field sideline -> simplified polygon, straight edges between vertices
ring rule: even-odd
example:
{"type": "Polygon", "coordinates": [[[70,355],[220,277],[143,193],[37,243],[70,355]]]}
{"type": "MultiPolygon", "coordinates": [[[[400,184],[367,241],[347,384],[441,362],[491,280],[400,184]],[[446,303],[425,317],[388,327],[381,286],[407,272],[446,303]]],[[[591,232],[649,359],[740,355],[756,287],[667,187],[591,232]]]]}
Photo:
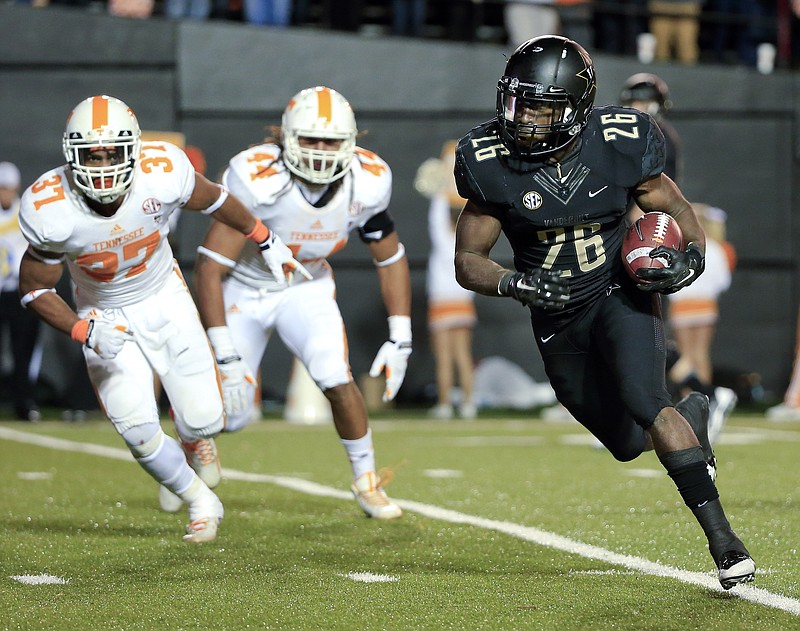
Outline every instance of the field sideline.
{"type": "MultiPolygon", "coordinates": [[[[578,425],[481,418],[478,422],[378,421],[373,423],[379,462],[395,464],[397,479],[389,491],[407,513],[403,520],[385,525],[362,518],[347,489],[347,467],[332,429],[266,422],[220,439],[225,480],[219,492],[228,509],[217,543],[191,548],[179,541],[181,516],[159,514],[151,483],[144,474],[108,460],[133,461],[108,423],[0,424],[0,444],[10,457],[4,458],[3,474],[11,489],[1,565],[7,590],[0,597],[4,628],[56,628],[71,616],[87,621],[86,603],[80,600],[80,585],[93,582],[90,571],[77,561],[55,570],[53,561],[32,565],[20,549],[45,549],[101,534],[102,554],[145,547],[152,538],[176,556],[196,559],[198,547],[213,552],[233,545],[248,559],[246,542],[255,532],[284,531],[301,516],[304,530],[336,525],[336,557],[314,555],[320,543],[315,537],[298,548],[316,569],[310,582],[345,580],[373,592],[395,595],[375,614],[366,602],[325,603],[326,621],[290,614],[295,609],[312,611],[329,597],[328,590],[311,589],[291,560],[299,541],[265,554],[268,559],[286,552],[286,579],[304,586],[288,611],[279,600],[256,616],[229,611],[207,628],[496,628],[724,628],[800,629],[800,569],[795,568],[800,522],[792,505],[800,491],[794,473],[800,424],[774,424],[757,417],[735,417],[719,446],[721,495],[733,523],[760,565],[756,584],[722,592],[696,525],[650,453],[624,466],[590,444],[578,425]],[[112,519],[120,502],[105,496],[93,476],[80,488],[66,485],[67,502],[52,495],[67,470],[78,478],[99,468],[123,479],[110,493],[123,498],[126,528],[112,519]],[[48,624],[35,625],[28,615],[55,598],[70,605],[48,624]],[[64,585],[26,585],[10,577],[48,574],[70,581],[64,585]],[[451,595],[453,602],[431,608],[417,593],[451,595]],[[359,542],[378,535],[377,564],[359,542]],[[486,572],[499,575],[494,597],[486,597],[486,572]],[[275,494],[285,498],[280,511],[271,504],[275,494]],[[430,545],[438,550],[437,563],[430,567],[430,545]],[[58,530],[47,527],[48,518],[63,522],[58,530]],[[40,496],[29,490],[44,486],[50,489],[40,496]],[[416,559],[409,538],[421,545],[416,559]],[[293,505],[311,506],[293,516],[293,505]],[[457,541],[448,541],[455,528],[460,534],[457,541]],[[454,607],[459,621],[445,614],[454,607]],[[53,503],[64,506],[51,516],[53,503]],[[478,572],[459,569],[464,562],[478,572]],[[508,559],[508,546],[518,551],[508,559]],[[104,523],[95,512],[106,512],[104,523]]],[[[154,628],[95,603],[89,609],[111,628],[154,628]]],[[[168,589],[170,568],[153,563],[145,591],[168,589]]],[[[196,617],[176,612],[160,619],[160,628],[192,628],[196,617]]],[[[236,592],[236,571],[219,575],[219,589],[236,592]]],[[[137,601],[142,595],[136,588],[117,597],[137,601]]],[[[264,594],[275,593],[266,580],[264,594]]]]}

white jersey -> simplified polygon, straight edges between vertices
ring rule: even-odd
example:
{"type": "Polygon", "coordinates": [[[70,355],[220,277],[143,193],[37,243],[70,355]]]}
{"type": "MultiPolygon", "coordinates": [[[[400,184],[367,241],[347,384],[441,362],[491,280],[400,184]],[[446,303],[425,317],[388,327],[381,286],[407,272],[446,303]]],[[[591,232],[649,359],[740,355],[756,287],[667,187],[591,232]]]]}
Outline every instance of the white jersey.
{"type": "MultiPolygon", "coordinates": [[[[264,144],[243,151],[233,158],[223,176],[223,184],[249,208],[252,213],[274,231],[315,278],[329,274],[326,258],[345,247],[351,231],[364,226],[368,220],[388,207],[391,196],[392,176],[389,166],[374,153],[357,147],[350,171],[340,180],[330,198],[317,206],[306,198],[301,187],[281,161],[279,147],[272,144],[264,144]]],[[[245,285],[271,291],[283,289],[277,283],[266,265],[255,243],[248,242],[230,275],[245,285]]],[[[295,283],[304,280],[296,275],[295,283]]]]}
{"type": "Polygon", "coordinates": [[[76,288],[77,301],[80,306],[90,305],[105,308],[118,308],[138,302],[162,288],[173,271],[173,253],[167,239],[170,215],[189,200],[195,185],[195,171],[185,153],[177,147],[167,142],[143,143],[141,156],[137,161],[132,186],[119,209],[111,217],[104,217],[91,210],[78,190],[72,183],[66,164],[47,172],[26,190],[22,198],[19,221],[24,236],[35,248],[64,255],[76,288]]]}
{"type": "Polygon", "coordinates": [[[20,261],[27,248],[27,242],[20,230],[18,219],[20,200],[16,198],[9,209],[0,208],[0,290],[7,292],[15,292],[18,288],[20,261]]]}

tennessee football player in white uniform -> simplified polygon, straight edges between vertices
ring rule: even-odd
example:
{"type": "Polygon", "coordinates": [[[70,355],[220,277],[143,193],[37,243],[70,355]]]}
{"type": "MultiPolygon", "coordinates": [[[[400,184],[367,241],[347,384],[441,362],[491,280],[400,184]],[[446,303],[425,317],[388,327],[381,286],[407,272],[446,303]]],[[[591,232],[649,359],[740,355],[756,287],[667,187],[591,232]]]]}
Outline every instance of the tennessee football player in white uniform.
{"type": "Polygon", "coordinates": [[[222,372],[228,423],[225,431],[237,431],[251,420],[255,379],[268,342],[274,331],[302,363],[330,402],[334,423],[352,465],[354,481],[351,490],[368,517],[391,519],[401,516],[401,509],[388,498],[375,471],[374,451],[363,397],[350,372],[346,332],[335,296],[336,288],[327,258],[343,248],[355,229],[372,254],[388,317],[389,338],[380,349],[369,374],[375,376],[385,373],[384,401],[393,400],[402,383],[411,351],[410,278],[407,260],[387,208],[391,197],[392,171],[379,156],[356,146],[357,125],[350,104],[337,92],[324,86],[305,89],[292,98],[283,114],[279,137],[234,156],[222,180],[262,221],[267,221],[314,278],[297,278],[289,285],[278,285],[254,250],[238,232],[220,224],[211,227],[201,248],[196,275],[198,306],[222,372]]]}
{"type": "Polygon", "coordinates": [[[188,503],[190,521],[183,540],[191,543],[214,540],[224,508],[211,488],[219,482],[219,467],[213,437],[223,429],[225,418],[217,368],[194,304],[167,241],[169,216],[179,207],[206,213],[260,243],[270,268],[283,275],[282,266],[299,269],[289,250],[228,191],[196,173],[184,152],[167,142],[141,143],[138,121],[128,106],[118,99],[100,94],[82,101],[69,116],[62,144],[67,163],[44,174],[23,194],[19,217],[21,228],[30,245],[19,266],[22,303],[51,325],[82,344],[88,372],[103,409],[141,466],[157,481],[188,503]],[[171,403],[181,444],[162,432],[153,386],[154,372],[159,376],[171,403]],[[65,263],[74,282],[77,313],[54,290],[65,263]]]}

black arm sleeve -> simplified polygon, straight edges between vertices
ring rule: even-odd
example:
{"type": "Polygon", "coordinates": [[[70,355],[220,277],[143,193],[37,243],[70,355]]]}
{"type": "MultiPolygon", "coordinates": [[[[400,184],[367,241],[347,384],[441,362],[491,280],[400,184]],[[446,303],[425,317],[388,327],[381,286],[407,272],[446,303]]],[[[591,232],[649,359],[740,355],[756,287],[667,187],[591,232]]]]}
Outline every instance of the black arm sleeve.
{"type": "Polygon", "coordinates": [[[362,242],[367,243],[379,241],[394,232],[395,228],[393,219],[387,209],[370,218],[365,224],[358,229],[360,238],[362,242]]]}

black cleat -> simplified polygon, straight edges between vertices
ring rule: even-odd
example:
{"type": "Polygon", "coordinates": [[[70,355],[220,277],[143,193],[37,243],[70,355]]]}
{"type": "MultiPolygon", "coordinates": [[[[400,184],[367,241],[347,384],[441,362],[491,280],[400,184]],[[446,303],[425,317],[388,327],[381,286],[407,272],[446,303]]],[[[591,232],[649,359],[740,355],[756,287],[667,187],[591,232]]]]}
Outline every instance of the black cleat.
{"type": "Polygon", "coordinates": [[[695,434],[700,444],[712,480],[716,480],[716,461],[713,449],[708,434],[709,400],[707,396],[699,392],[692,392],[674,406],[677,410],[688,422],[695,434]]]}
{"type": "Polygon", "coordinates": [[[719,581],[724,590],[728,590],[738,584],[750,582],[754,580],[756,569],[755,563],[748,553],[738,550],[734,550],[722,554],[718,562],[719,574],[719,581]]]}

